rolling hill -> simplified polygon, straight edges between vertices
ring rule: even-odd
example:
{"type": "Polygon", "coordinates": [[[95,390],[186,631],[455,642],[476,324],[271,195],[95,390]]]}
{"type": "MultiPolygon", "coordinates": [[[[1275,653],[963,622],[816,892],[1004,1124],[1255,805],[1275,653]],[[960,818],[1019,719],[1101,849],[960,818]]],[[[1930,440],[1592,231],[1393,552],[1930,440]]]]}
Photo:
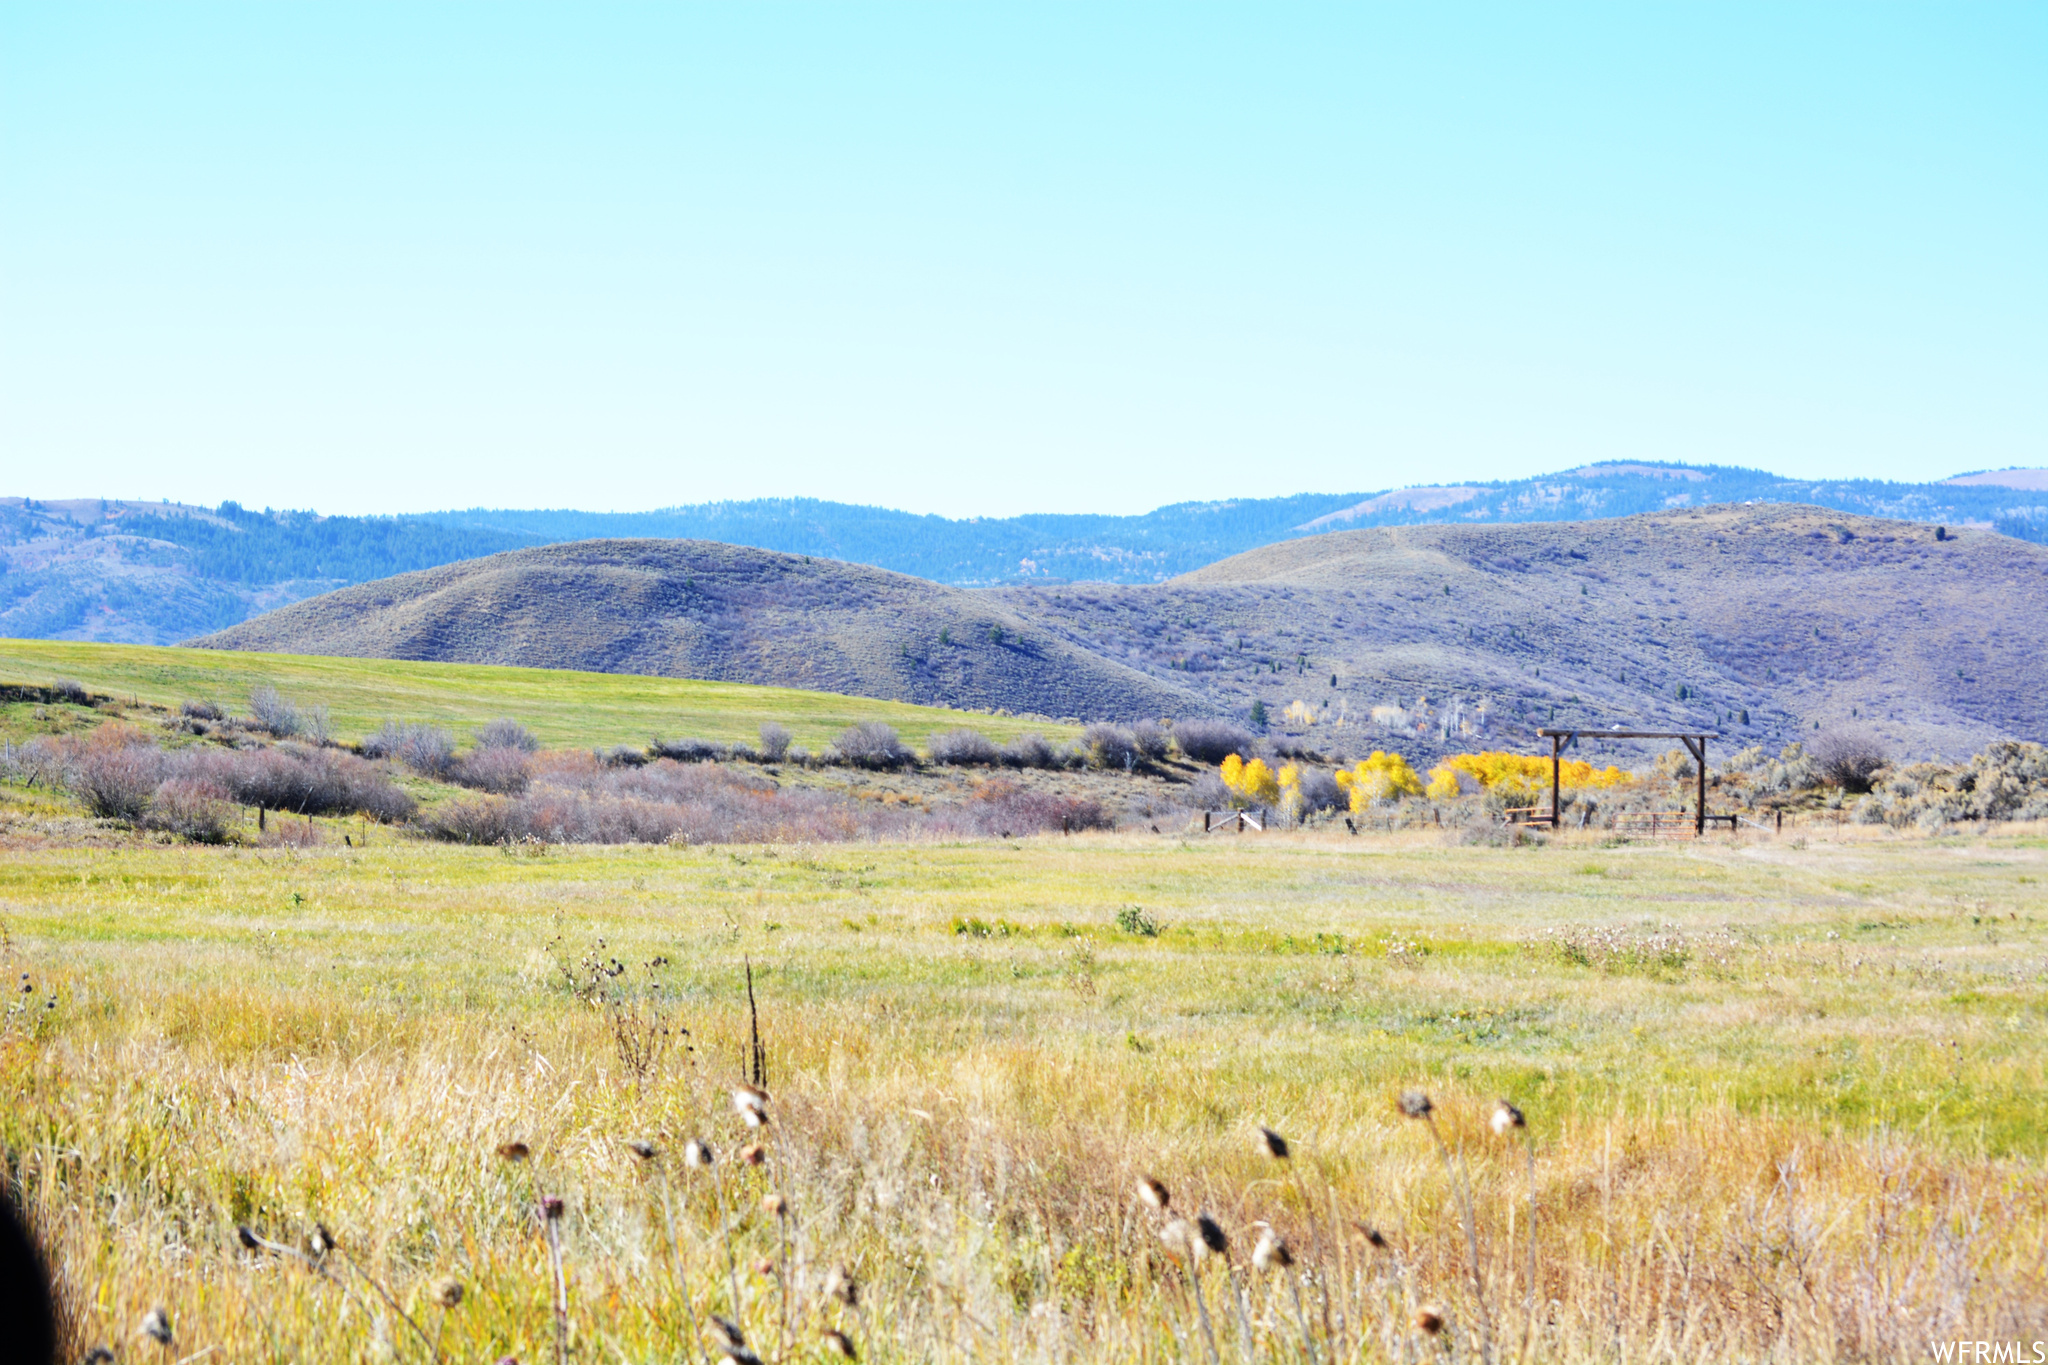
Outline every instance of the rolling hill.
{"type": "Polygon", "coordinates": [[[986,596],[864,566],[701,541],[597,540],[508,552],[348,588],[292,605],[191,642],[205,648],[511,665],[763,684],[952,706],[1001,708],[1053,716],[1168,714],[1206,709],[1202,700],[1172,677],[1150,677],[1037,627],[986,596]]]}
{"type": "Polygon", "coordinates": [[[1372,493],[1307,494],[1171,504],[1139,515],[1047,514],[955,519],[800,498],[702,504],[639,512],[477,509],[391,516],[322,516],[309,512],[91,499],[55,501],[0,497],[0,636],[169,643],[329,590],[506,550],[588,539],[648,538],[708,540],[864,564],[958,586],[1079,582],[1160,583],[1238,553],[1304,536],[1380,526],[1578,521],[1735,502],[1812,504],[1847,512],[1993,530],[2019,538],[2048,542],[2048,470],[1986,471],[1930,483],[1798,480],[1738,467],[1635,462],[1592,465],[1526,479],[1424,486],[1372,493]]]}
{"type": "Polygon", "coordinates": [[[2048,549],[2012,538],[1796,506],[1731,505],[1593,521],[1339,531],[1253,550],[1159,585],[1074,584],[965,591],[849,564],[699,542],[600,541],[514,552],[331,593],[193,642],[207,647],[531,665],[755,682],[1091,719],[1213,713],[1245,718],[1262,702],[1276,729],[1308,736],[1326,752],[1398,748],[1414,759],[1478,745],[1529,746],[1540,724],[1670,726],[1724,730],[1735,743],[1781,745],[1833,722],[1867,722],[1902,752],[1962,754],[2000,737],[2048,738],[2048,549]]]}

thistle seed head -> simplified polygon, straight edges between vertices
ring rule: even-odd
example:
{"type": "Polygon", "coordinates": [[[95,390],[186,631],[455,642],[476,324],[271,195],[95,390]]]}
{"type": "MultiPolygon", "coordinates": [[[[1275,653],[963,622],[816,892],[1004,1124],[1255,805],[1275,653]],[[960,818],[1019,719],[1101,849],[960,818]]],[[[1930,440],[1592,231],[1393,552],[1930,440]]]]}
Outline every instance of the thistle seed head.
{"type": "Polygon", "coordinates": [[[1359,1239],[1375,1249],[1385,1249],[1388,1244],[1386,1237],[1378,1230],[1368,1225],[1354,1222],[1351,1226],[1354,1233],[1359,1239]]]}
{"type": "Polygon", "coordinates": [[[523,1141],[514,1140],[500,1144],[495,1151],[500,1158],[509,1162],[523,1162],[531,1156],[530,1147],[523,1141]]]}
{"type": "Polygon", "coordinates": [[[462,1303],[466,1289],[461,1281],[452,1276],[445,1276],[436,1280],[432,1287],[432,1300],[444,1310],[452,1309],[462,1303]]]}
{"type": "Polygon", "coordinates": [[[1192,1225],[1182,1218],[1176,1217],[1166,1222],[1161,1228],[1159,1234],[1162,1243],[1169,1255],[1178,1260],[1192,1260],[1198,1240],[1192,1225]]]}
{"type": "Polygon", "coordinates": [[[1219,1255],[1228,1255],[1229,1241],[1224,1231],[1212,1216],[1206,1213],[1198,1214],[1196,1225],[1202,1247],[1209,1252],[1219,1255]]]}
{"type": "Polygon", "coordinates": [[[705,1332],[719,1349],[728,1353],[746,1349],[746,1340],[741,1329],[735,1322],[715,1314],[711,1314],[705,1332]]]}
{"type": "Polygon", "coordinates": [[[684,1164],[693,1167],[709,1167],[715,1163],[715,1153],[712,1147],[701,1140],[691,1139],[684,1145],[684,1164]]]}
{"type": "Polygon", "coordinates": [[[1138,1182],[1138,1193],[1140,1200],[1153,1209],[1163,1212],[1169,1208],[1171,1201],[1171,1194],[1167,1187],[1161,1182],[1149,1175],[1142,1175],[1138,1182]]]}
{"type": "Polygon", "coordinates": [[[114,1365],[116,1358],[112,1350],[102,1344],[98,1344],[88,1350],[82,1360],[82,1365],[114,1365]]]}
{"type": "Polygon", "coordinates": [[[788,1209],[788,1203],[782,1195],[775,1193],[771,1193],[763,1197],[761,1204],[764,1213],[777,1218],[786,1216],[788,1209]]]}
{"type": "Polygon", "coordinates": [[[151,1309],[143,1318],[137,1330],[137,1335],[146,1336],[163,1346],[170,1347],[174,1338],[171,1324],[166,1310],[159,1306],[151,1309]]]}
{"type": "Polygon", "coordinates": [[[1271,1129],[1261,1126],[1259,1130],[1261,1148],[1269,1157],[1279,1160],[1286,1160],[1290,1157],[1291,1149],[1287,1139],[1271,1129]]]}
{"type": "Polygon", "coordinates": [[[778,1268],[774,1258],[763,1257],[753,1262],[751,1268],[754,1273],[763,1277],[772,1277],[776,1275],[778,1268]]]}
{"type": "Polygon", "coordinates": [[[236,1230],[238,1240],[243,1247],[252,1251],[261,1249],[261,1241],[247,1224],[238,1224],[236,1230]]]}
{"type": "Polygon", "coordinates": [[[638,1163],[651,1163],[659,1157],[660,1151],[652,1142],[636,1139],[627,1142],[626,1146],[629,1153],[638,1163]]]}
{"type": "Polygon", "coordinates": [[[564,1201],[558,1196],[548,1195],[541,1200],[541,1211],[545,1219],[551,1222],[560,1220],[563,1216],[565,1211],[564,1201]]]}
{"type": "Polygon", "coordinates": [[[1400,1099],[1400,1109],[1405,1116],[1415,1119],[1426,1119],[1433,1111],[1434,1106],[1428,1095],[1420,1090],[1410,1090],[1403,1093],[1400,1099]]]}
{"type": "Polygon", "coordinates": [[[750,1084],[740,1084],[732,1090],[732,1102],[735,1109],[743,1118],[750,1113],[765,1114],[769,1098],[767,1091],[750,1084]]]}
{"type": "Polygon", "coordinates": [[[1419,1331],[1427,1335],[1433,1336],[1441,1332],[1444,1322],[1440,1312],[1428,1307],[1416,1309],[1412,1319],[1413,1326],[1419,1331]]]}
{"type": "Polygon", "coordinates": [[[837,1329],[827,1328],[820,1332],[821,1340],[826,1350],[848,1360],[856,1360],[858,1357],[853,1343],[847,1335],[837,1329]]]}
{"type": "Polygon", "coordinates": [[[1496,1135],[1505,1136],[1513,1130],[1526,1127],[1526,1119],[1522,1111],[1506,1099],[1502,1099],[1497,1102],[1490,1119],[1491,1128],[1496,1135]]]}
{"type": "Polygon", "coordinates": [[[744,1165],[758,1167],[765,1162],[765,1153],[763,1148],[759,1143],[744,1146],[737,1154],[737,1159],[744,1165]]]}
{"type": "Polygon", "coordinates": [[[1263,1273],[1276,1268],[1283,1269],[1293,1266],[1293,1257],[1285,1242],[1277,1236],[1271,1228],[1265,1228],[1253,1250],[1252,1260],[1255,1268],[1263,1273]]]}
{"type": "Polygon", "coordinates": [[[846,1266],[837,1266],[828,1275],[824,1284],[824,1292],[828,1298],[835,1299],[849,1307],[858,1306],[859,1292],[858,1282],[846,1266]]]}
{"type": "Polygon", "coordinates": [[[316,1223],[314,1229],[308,1240],[309,1253],[316,1260],[323,1258],[335,1249],[338,1244],[330,1230],[322,1223],[316,1223]]]}
{"type": "Polygon", "coordinates": [[[744,1108],[737,1111],[745,1126],[749,1128],[758,1128],[765,1127],[768,1123],[768,1117],[765,1110],[754,1108],[744,1108]]]}

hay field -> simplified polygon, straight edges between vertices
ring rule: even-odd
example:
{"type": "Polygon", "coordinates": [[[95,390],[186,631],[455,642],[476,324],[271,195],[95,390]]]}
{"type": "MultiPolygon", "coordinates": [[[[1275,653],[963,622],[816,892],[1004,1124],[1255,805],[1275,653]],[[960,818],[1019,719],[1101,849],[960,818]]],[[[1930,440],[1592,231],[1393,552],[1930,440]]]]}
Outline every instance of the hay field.
{"type": "Polygon", "coordinates": [[[468,729],[501,716],[516,716],[550,747],[646,742],[651,736],[703,738],[721,742],[752,741],[764,720],[788,726],[798,743],[819,749],[847,726],[872,720],[891,724],[911,742],[920,743],[934,731],[969,725],[1001,743],[1031,730],[1058,741],[1080,732],[1078,726],[798,689],[611,673],[37,640],[0,640],[0,679],[42,686],[72,678],[94,692],[174,709],[184,700],[217,700],[240,712],[254,687],[268,684],[302,707],[329,707],[338,739],[357,740],[393,716],[468,729]]]}
{"type": "Polygon", "coordinates": [[[128,1361],[309,1359],[667,1361],[702,1359],[710,1314],[735,1318],[762,1359],[818,1359],[840,1330],[866,1360],[1920,1360],[1938,1338],[2046,1338],[2048,837],[2010,828],[1985,839],[1872,836],[1654,846],[1449,847],[1435,838],[1092,836],[942,845],[502,851],[381,840],[361,849],[36,848],[0,860],[7,979],[22,982],[0,1043],[0,1143],[25,1204],[52,1246],[69,1315],[69,1359],[102,1342],[128,1361]],[[749,1070],[746,961],[753,963],[770,1124],[742,1127],[728,1092],[749,1070]],[[1200,1255],[1168,1217],[1212,1214],[1229,1247],[1200,1255]],[[1290,1246],[1293,1269],[1253,1264],[1263,1221],[1290,1246]],[[1499,1096],[1520,1105],[1528,1126],[1496,1138],[1486,1119],[1499,1096]],[[133,1332],[161,1305],[175,1334],[167,1348],[133,1332]],[[1173,1192],[1164,1216],[1134,1197],[1147,1173],[1173,1192]],[[1291,1141],[1287,1162],[1259,1150],[1261,1123],[1291,1141]],[[715,1148],[710,1169],[680,1160],[692,1136],[715,1148]],[[1426,1120],[1401,1115],[1406,1090],[1431,1097],[1426,1120]]]}

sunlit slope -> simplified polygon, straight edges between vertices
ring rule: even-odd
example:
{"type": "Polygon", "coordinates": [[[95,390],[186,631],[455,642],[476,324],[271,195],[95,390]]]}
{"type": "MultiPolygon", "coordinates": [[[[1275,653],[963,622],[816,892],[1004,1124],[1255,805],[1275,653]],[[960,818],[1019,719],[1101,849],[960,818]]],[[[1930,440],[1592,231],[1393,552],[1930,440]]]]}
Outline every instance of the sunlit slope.
{"type": "Polygon", "coordinates": [[[915,743],[933,731],[968,724],[995,739],[1035,730],[1054,738],[1072,731],[1040,722],[788,688],[565,670],[48,641],[0,640],[0,683],[49,684],[73,678],[95,691],[174,707],[185,699],[213,699],[243,711],[251,688],[268,684],[301,706],[328,706],[337,735],[347,739],[375,729],[387,717],[428,720],[460,728],[508,715],[525,723],[549,746],[644,742],[653,735],[751,741],[764,720],[789,726],[801,744],[820,746],[849,724],[883,720],[915,743]]]}

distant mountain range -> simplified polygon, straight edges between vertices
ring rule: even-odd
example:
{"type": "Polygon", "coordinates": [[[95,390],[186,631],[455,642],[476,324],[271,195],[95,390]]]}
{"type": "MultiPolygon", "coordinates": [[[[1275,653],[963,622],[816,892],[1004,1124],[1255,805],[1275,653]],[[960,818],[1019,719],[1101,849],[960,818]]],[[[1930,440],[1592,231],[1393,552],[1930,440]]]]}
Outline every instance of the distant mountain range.
{"type": "Polygon", "coordinates": [[[1643,462],[1596,465],[1525,480],[1169,505],[1136,517],[1081,514],[955,519],[804,499],[714,503],[635,513],[488,510],[366,517],[130,501],[0,499],[0,636],[169,643],[230,626],[261,612],[341,587],[508,550],[586,539],[639,537],[714,541],[875,566],[953,586],[1159,583],[1248,550],[1321,533],[1400,525],[1565,522],[1729,503],[1799,503],[1859,514],[1993,531],[2023,540],[2048,543],[2048,469],[1990,472],[1917,485],[1868,480],[1801,481],[1750,469],[1643,462]]]}

